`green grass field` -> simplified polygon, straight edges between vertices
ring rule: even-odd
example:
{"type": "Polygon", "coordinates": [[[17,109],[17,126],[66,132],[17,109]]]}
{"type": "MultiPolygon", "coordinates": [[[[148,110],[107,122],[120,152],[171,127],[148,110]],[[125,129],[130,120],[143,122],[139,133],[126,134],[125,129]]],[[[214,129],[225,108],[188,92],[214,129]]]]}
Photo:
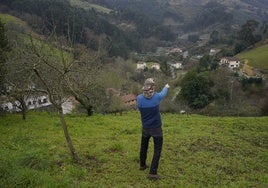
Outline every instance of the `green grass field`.
{"type": "MultiPolygon", "coordinates": [[[[194,115],[162,114],[164,138],[163,150],[158,173],[164,178],[155,182],[147,179],[148,170],[139,171],[139,162],[140,126],[139,112],[125,113],[121,116],[107,115],[95,115],[91,117],[80,115],[67,115],[66,119],[74,145],[81,160],[80,164],[73,163],[66,143],[58,115],[51,113],[30,113],[24,122],[19,114],[0,116],[0,149],[0,187],[136,187],[268,187],[268,117],[209,117],[194,115]]],[[[152,154],[152,139],[148,155],[150,164],[152,154]]]]}
{"type": "Polygon", "coordinates": [[[267,74],[268,72],[268,44],[261,46],[253,49],[249,51],[244,52],[237,55],[237,57],[241,59],[242,60],[248,60],[250,66],[253,67],[258,68],[264,70],[267,74]]]}
{"type": "Polygon", "coordinates": [[[0,13],[0,17],[1,21],[5,23],[10,22],[12,22],[18,26],[25,26],[27,25],[26,22],[25,22],[20,19],[15,17],[8,14],[4,14],[0,13]]]}
{"type": "Polygon", "coordinates": [[[76,6],[80,8],[89,9],[93,9],[100,12],[107,13],[107,14],[111,12],[112,10],[96,4],[90,3],[86,1],[80,0],[70,0],[70,2],[72,6],[76,6]]]}

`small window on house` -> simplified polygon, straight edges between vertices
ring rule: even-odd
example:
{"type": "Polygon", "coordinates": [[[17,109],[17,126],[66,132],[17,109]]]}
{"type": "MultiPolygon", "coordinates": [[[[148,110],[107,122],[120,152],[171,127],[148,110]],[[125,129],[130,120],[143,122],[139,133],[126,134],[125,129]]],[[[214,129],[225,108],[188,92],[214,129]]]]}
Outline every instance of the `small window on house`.
{"type": "Polygon", "coordinates": [[[39,104],[42,104],[42,100],[40,98],[38,101],[39,104]]]}
{"type": "Polygon", "coordinates": [[[34,106],[36,103],[35,99],[33,102],[34,106]]]}
{"type": "Polygon", "coordinates": [[[28,107],[29,106],[32,104],[30,100],[28,103],[28,107]]]}
{"type": "Polygon", "coordinates": [[[43,100],[43,103],[47,103],[47,99],[45,97],[43,100]]]}

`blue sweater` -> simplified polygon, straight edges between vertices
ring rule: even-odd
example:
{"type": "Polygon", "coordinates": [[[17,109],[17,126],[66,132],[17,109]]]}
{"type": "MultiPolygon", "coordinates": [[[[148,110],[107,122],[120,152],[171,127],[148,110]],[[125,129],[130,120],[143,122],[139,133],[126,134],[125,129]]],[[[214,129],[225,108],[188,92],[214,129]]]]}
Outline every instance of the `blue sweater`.
{"type": "Polygon", "coordinates": [[[142,124],[144,128],[154,128],[161,127],[162,125],[162,123],[159,109],[159,105],[162,99],[166,96],[168,89],[167,87],[164,87],[160,93],[155,92],[153,95],[150,99],[145,98],[142,94],[138,95],[137,100],[137,105],[140,111],[142,124]]]}

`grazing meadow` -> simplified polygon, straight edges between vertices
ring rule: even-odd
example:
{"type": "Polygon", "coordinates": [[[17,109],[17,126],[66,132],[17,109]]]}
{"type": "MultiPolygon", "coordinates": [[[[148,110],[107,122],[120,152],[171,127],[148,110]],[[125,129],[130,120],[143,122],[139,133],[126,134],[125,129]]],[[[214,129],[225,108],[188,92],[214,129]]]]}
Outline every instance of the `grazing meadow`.
{"type": "Polygon", "coordinates": [[[255,68],[260,69],[263,74],[267,75],[268,73],[268,66],[267,62],[268,54],[267,52],[268,48],[268,44],[257,47],[251,50],[243,52],[237,55],[237,57],[245,62],[248,62],[248,65],[255,68]]]}
{"type": "MultiPolygon", "coordinates": [[[[30,112],[24,122],[20,114],[8,114],[0,116],[0,187],[82,187],[203,187],[268,187],[268,117],[211,117],[189,114],[162,114],[164,140],[163,149],[158,172],[162,179],[153,182],[147,178],[149,170],[139,171],[139,149],[141,133],[140,117],[138,111],[124,113],[116,116],[111,114],[104,115],[96,114],[90,117],[83,115],[65,115],[73,144],[80,159],[79,163],[73,162],[67,145],[58,115],[54,113],[40,112],[30,112]]],[[[150,164],[153,152],[153,143],[151,138],[148,154],[148,163],[150,164]]]]}

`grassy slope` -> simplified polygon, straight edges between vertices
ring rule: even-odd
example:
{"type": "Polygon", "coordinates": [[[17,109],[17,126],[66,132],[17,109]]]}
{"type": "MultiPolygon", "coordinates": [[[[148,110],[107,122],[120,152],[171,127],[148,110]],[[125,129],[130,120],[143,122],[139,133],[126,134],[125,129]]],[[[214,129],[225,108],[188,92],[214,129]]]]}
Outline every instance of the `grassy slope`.
{"type": "Polygon", "coordinates": [[[96,5],[98,4],[93,4],[86,1],[78,0],[70,0],[70,2],[72,6],[76,6],[80,8],[88,9],[92,9],[92,8],[100,12],[106,13],[110,13],[112,10],[102,6],[96,5]]]}
{"type": "Polygon", "coordinates": [[[16,28],[20,28],[22,30],[19,32],[23,32],[21,31],[28,33],[32,32],[31,31],[31,29],[26,22],[14,16],[8,14],[4,14],[0,13],[0,18],[2,22],[6,24],[11,24],[12,26],[12,24],[16,26],[16,28]]]}
{"type": "MultiPolygon", "coordinates": [[[[163,114],[164,146],[159,168],[159,173],[165,178],[153,183],[146,178],[148,170],[138,171],[139,165],[138,161],[140,138],[140,123],[138,111],[120,116],[106,115],[108,116],[96,115],[92,117],[80,116],[66,116],[67,121],[74,145],[82,162],[76,165],[71,162],[69,152],[63,134],[59,119],[55,114],[40,113],[31,113],[26,121],[22,121],[20,115],[7,115],[0,118],[0,146],[1,150],[0,157],[0,187],[113,187],[268,187],[268,117],[252,118],[254,117],[241,118],[229,117],[223,118],[198,116],[194,115],[187,116],[172,114],[163,114]]],[[[148,158],[151,160],[152,152],[152,142],[151,140],[148,158]]]]}
{"type": "Polygon", "coordinates": [[[0,20],[1,18],[2,22],[6,23],[8,22],[12,22],[17,25],[20,26],[26,26],[27,24],[23,21],[15,17],[8,14],[1,14],[0,12],[0,20]]]}
{"type": "Polygon", "coordinates": [[[267,74],[268,72],[268,44],[266,44],[259,47],[253,49],[249,51],[244,52],[237,55],[237,57],[241,59],[241,60],[248,61],[249,65],[256,68],[264,70],[267,74]]]}
{"type": "MultiPolygon", "coordinates": [[[[58,61],[59,63],[61,60],[61,50],[55,45],[51,43],[48,43],[43,40],[44,37],[32,31],[32,30],[28,25],[27,23],[20,19],[16,17],[12,16],[8,14],[0,14],[0,19],[6,24],[15,24],[16,26],[16,28],[20,28],[25,32],[16,31],[20,37],[24,39],[24,42],[29,44],[30,42],[30,38],[28,34],[30,34],[32,38],[33,42],[38,48],[42,49],[43,52],[47,52],[47,54],[49,54],[53,53],[58,61]]],[[[63,50],[64,57],[67,62],[70,62],[72,58],[70,54],[68,52],[64,51],[63,50]]]]}

